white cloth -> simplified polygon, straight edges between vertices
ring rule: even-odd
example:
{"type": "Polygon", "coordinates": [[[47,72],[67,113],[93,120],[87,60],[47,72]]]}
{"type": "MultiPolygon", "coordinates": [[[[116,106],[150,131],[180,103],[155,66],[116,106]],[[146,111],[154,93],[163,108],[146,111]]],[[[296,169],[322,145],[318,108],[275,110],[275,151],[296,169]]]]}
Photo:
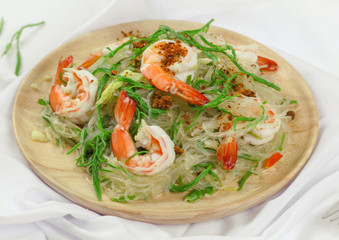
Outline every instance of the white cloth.
{"type": "Polygon", "coordinates": [[[337,239],[339,234],[339,226],[322,217],[339,203],[339,154],[338,141],[339,129],[339,109],[336,105],[339,101],[339,75],[336,70],[339,64],[338,53],[339,32],[335,24],[339,22],[338,10],[339,2],[328,0],[290,0],[286,1],[270,0],[218,1],[184,0],[136,0],[122,1],[96,0],[52,1],[36,0],[24,1],[14,0],[8,1],[0,0],[1,5],[0,14],[5,20],[4,28],[0,36],[0,51],[2,51],[13,33],[23,25],[46,20],[46,25],[25,31],[22,36],[21,47],[23,65],[20,76],[16,77],[13,73],[15,66],[15,50],[0,59],[0,100],[2,107],[0,114],[0,180],[0,239],[149,239],[168,239],[185,240],[218,239],[222,240],[235,239],[243,240],[272,239],[337,239]],[[171,19],[195,21],[204,23],[212,18],[216,19],[214,24],[248,36],[270,47],[287,60],[304,78],[313,92],[319,110],[319,135],[316,147],[309,161],[297,177],[284,189],[266,201],[251,209],[225,218],[194,224],[168,225],[159,225],[127,220],[112,216],[103,216],[85,209],[69,201],[44,184],[31,170],[20,152],[13,134],[11,118],[13,101],[21,81],[27,72],[45,55],[63,42],[88,31],[118,23],[149,19],[171,19]]]}

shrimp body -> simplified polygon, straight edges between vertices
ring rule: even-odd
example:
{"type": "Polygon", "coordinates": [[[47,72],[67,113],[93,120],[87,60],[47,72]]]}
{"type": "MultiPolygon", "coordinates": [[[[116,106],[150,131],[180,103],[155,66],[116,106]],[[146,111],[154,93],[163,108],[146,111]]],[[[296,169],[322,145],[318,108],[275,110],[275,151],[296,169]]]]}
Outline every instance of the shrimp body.
{"type": "Polygon", "coordinates": [[[244,140],[248,142],[253,145],[259,145],[264,144],[272,140],[277,132],[279,131],[281,124],[281,120],[275,109],[273,107],[266,103],[264,106],[265,111],[267,114],[267,119],[261,122],[252,130],[248,133],[244,135],[244,140]]]}
{"type": "Polygon", "coordinates": [[[115,127],[111,135],[111,144],[113,153],[118,161],[124,161],[123,163],[127,169],[136,174],[143,175],[152,175],[162,171],[172,164],[175,158],[174,143],[163,129],[157,126],[150,126],[143,120],[136,136],[135,137],[136,142],[133,140],[128,131],[131,122],[133,118],[136,106],[136,102],[132,98],[128,97],[125,91],[121,91],[115,110],[115,117],[118,124],[115,127]],[[140,155],[137,154],[137,147],[141,147],[147,149],[148,153],[140,155]]]}
{"type": "Polygon", "coordinates": [[[50,104],[54,112],[59,115],[67,118],[71,121],[77,124],[81,124],[87,122],[90,118],[89,114],[93,105],[94,105],[96,98],[96,93],[98,86],[98,79],[86,70],[81,69],[90,64],[91,61],[96,61],[92,56],[82,65],[77,69],[69,67],[73,64],[73,57],[71,56],[63,60],[60,59],[58,68],[54,84],[51,89],[49,97],[50,104]]]}
{"type": "Polygon", "coordinates": [[[147,80],[159,90],[168,92],[184,99],[191,103],[199,105],[204,105],[210,101],[202,94],[189,85],[185,83],[186,79],[189,75],[193,76],[197,62],[197,51],[181,41],[167,40],[159,40],[147,48],[143,53],[140,70],[147,80]]]}

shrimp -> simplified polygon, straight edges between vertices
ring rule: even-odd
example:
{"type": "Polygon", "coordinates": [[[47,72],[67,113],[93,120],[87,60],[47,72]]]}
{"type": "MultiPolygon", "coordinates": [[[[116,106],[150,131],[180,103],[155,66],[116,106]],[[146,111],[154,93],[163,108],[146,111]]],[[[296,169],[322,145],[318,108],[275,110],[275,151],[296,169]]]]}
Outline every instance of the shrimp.
{"type": "MultiPolygon", "coordinates": [[[[247,133],[242,136],[245,141],[253,145],[261,145],[270,141],[274,138],[275,134],[280,130],[281,120],[275,109],[267,103],[262,104],[260,98],[255,98],[254,101],[259,103],[263,105],[267,118],[263,121],[256,125],[256,127],[247,133]]],[[[217,157],[219,161],[223,163],[223,167],[227,170],[233,169],[236,163],[237,157],[237,150],[238,148],[236,138],[231,136],[227,136],[221,141],[217,151],[217,157]]],[[[221,123],[220,128],[227,131],[232,128],[232,124],[228,122],[229,123],[221,123]]],[[[241,137],[240,135],[236,137],[241,137]]]]}
{"type": "Polygon", "coordinates": [[[217,157],[220,162],[222,162],[223,166],[226,170],[232,170],[234,167],[236,163],[237,157],[237,149],[238,149],[236,140],[235,139],[235,138],[228,136],[226,136],[226,138],[222,140],[217,150],[217,157]]]}
{"type": "MultiPolygon", "coordinates": [[[[267,103],[263,104],[265,111],[267,115],[267,119],[263,121],[256,125],[256,127],[249,132],[243,136],[244,140],[248,142],[253,145],[261,145],[266,143],[272,140],[277,132],[279,131],[281,123],[281,120],[275,109],[267,103]]],[[[261,100],[257,99],[255,100],[259,101],[261,100]]]]}
{"type": "Polygon", "coordinates": [[[255,65],[259,66],[260,70],[265,71],[275,72],[278,68],[278,64],[274,61],[270,59],[257,55],[255,51],[249,48],[249,49],[243,48],[245,47],[240,47],[239,49],[235,49],[236,51],[236,55],[238,60],[248,65],[257,64],[255,65]]]}
{"type": "Polygon", "coordinates": [[[272,71],[276,71],[278,68],[278,64],[274,61],[270,59],[260,56],[258,56],[257,63],[259,66],[261,70],[272,71]]]}
{"type": "Polygon", "coordinates": [[[90,66],[100,58],[101,54],[92,54],[84,63],[77,68],[72,68],[73,60],[72,55],[64,59],[60,59],[54,83],[50,92],[49,99],[52,110],[57,114],[65,117],[77,124],[86,123],[90,118],[89,114],[92,106],[94,105],[96,98],[96,93],[98,86],[98,79],[85,69],[90,66]]]}
{"type": "Polygon", "coordinates": [[[203,105],[209,102],[209,99],[189,85],[185,83],[186,79],[189,75],[193,76],[194,72],[194,68],[197,64],[197,51],[186,44],[178,40],[177,41],[171,40],[160,40],[149,46],[144,52],[141,61],[141,67],[140,69],[142,73],[149,82],[161,91],[165,91],[182,98],[193,104],[203,105]]]}
{"type": "Polygon", "coordinates": [[[132,98],[128,97],[124,89],[120,94],[118,101],[115,108],[115,116],[117,123],[111,135],[111,145],[114,156],[116,157],[118,161],[122,161],[126,168],[132,172],[139,175],[153,175],[164,170],[172,164],[175,158],[174,144],[170,138],[164,130],[158,126],[150,126],[143,120],[136,136],[135,135],[136,144],[133,140],[128,131],[133,118],[136,107],[136,103],[132,98]],[[141,155],[137,155],[137,147],[141,147],[148,150],[148,153],[141,155]]]}

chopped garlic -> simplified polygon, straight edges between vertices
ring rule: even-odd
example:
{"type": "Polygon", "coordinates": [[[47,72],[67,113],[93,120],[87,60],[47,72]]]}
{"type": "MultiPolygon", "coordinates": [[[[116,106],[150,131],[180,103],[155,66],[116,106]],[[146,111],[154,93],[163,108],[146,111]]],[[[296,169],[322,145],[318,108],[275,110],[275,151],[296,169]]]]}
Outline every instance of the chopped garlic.
{"type": "Polygon", "coordinates": [[[38,84],[37,83],[33,83],[29,86],[32,88],[36,90],[40,89],[39,88],[38,84]]]}
{"type": "Polygon", "coordinates": [[[32,133],[31,138],[33,141],[44,142],[48,142],[48,140],[47,136],[43,133],[39,131],[35,130],[33,130],[32,133]]]}
{"type": "Polygon", "coordinates": [[[217,150],[219,146],[219,145],[218,141],[212,140],[206,140],[204,143],[205,147],[208,148],[217,150]]]}

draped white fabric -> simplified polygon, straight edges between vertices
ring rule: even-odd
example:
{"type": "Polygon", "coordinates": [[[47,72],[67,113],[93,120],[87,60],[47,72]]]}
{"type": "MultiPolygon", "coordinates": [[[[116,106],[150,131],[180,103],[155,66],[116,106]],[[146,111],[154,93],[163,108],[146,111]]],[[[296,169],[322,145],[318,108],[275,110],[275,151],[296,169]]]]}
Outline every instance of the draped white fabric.
{"type": "Polygon", "coordinates": [[[25,24],[46,21],[43,26],[25,30],[21,37],[22,69],[18,77],[13,74],[16,61],[16,52],[12,51],[0,59],[0,101],[2,106],[0,114],[0,180],[0,239],[165,239],[188,240],[225,239],[337,239],[339,234],[339,224],[321,218],[339,204],[339,152],[337,136],[339,135],[339,109],[337,105],[339,101],[339,75],[337,71],[339,64],[339,29],[336,25],[339,21],[339,2],[328,0],[289,0],[285,1],[271,0],[211,0],[207,1],[195,0],[114,0],[94,0],[52,1],[34,0],[26,1],[14,0],[8,1],[0,0],[0,14],[5,20],[4,27],[0,36],[0,51],[2,52],[13,33],[25,24]],[[32,172],[18,148],[12,129],[11,115],[14,97],[25,74],[46,54],[64,42],[82,33],[118,23],[150,19],[170,19],[195,21],[205,23],[212,18],[216,19],[213,24],[248,36],[270,47],[289,62],[303,77],[313,92],[319,110],[319,135],[316,147],[309,161],[296,178],[283,190],[261,204],[251,209],[225,218],[194,224],[168,225],[159,225],[133,221],[111,216],[103,216],[83,208],[66,199],[47,186],[32,172]]]}

